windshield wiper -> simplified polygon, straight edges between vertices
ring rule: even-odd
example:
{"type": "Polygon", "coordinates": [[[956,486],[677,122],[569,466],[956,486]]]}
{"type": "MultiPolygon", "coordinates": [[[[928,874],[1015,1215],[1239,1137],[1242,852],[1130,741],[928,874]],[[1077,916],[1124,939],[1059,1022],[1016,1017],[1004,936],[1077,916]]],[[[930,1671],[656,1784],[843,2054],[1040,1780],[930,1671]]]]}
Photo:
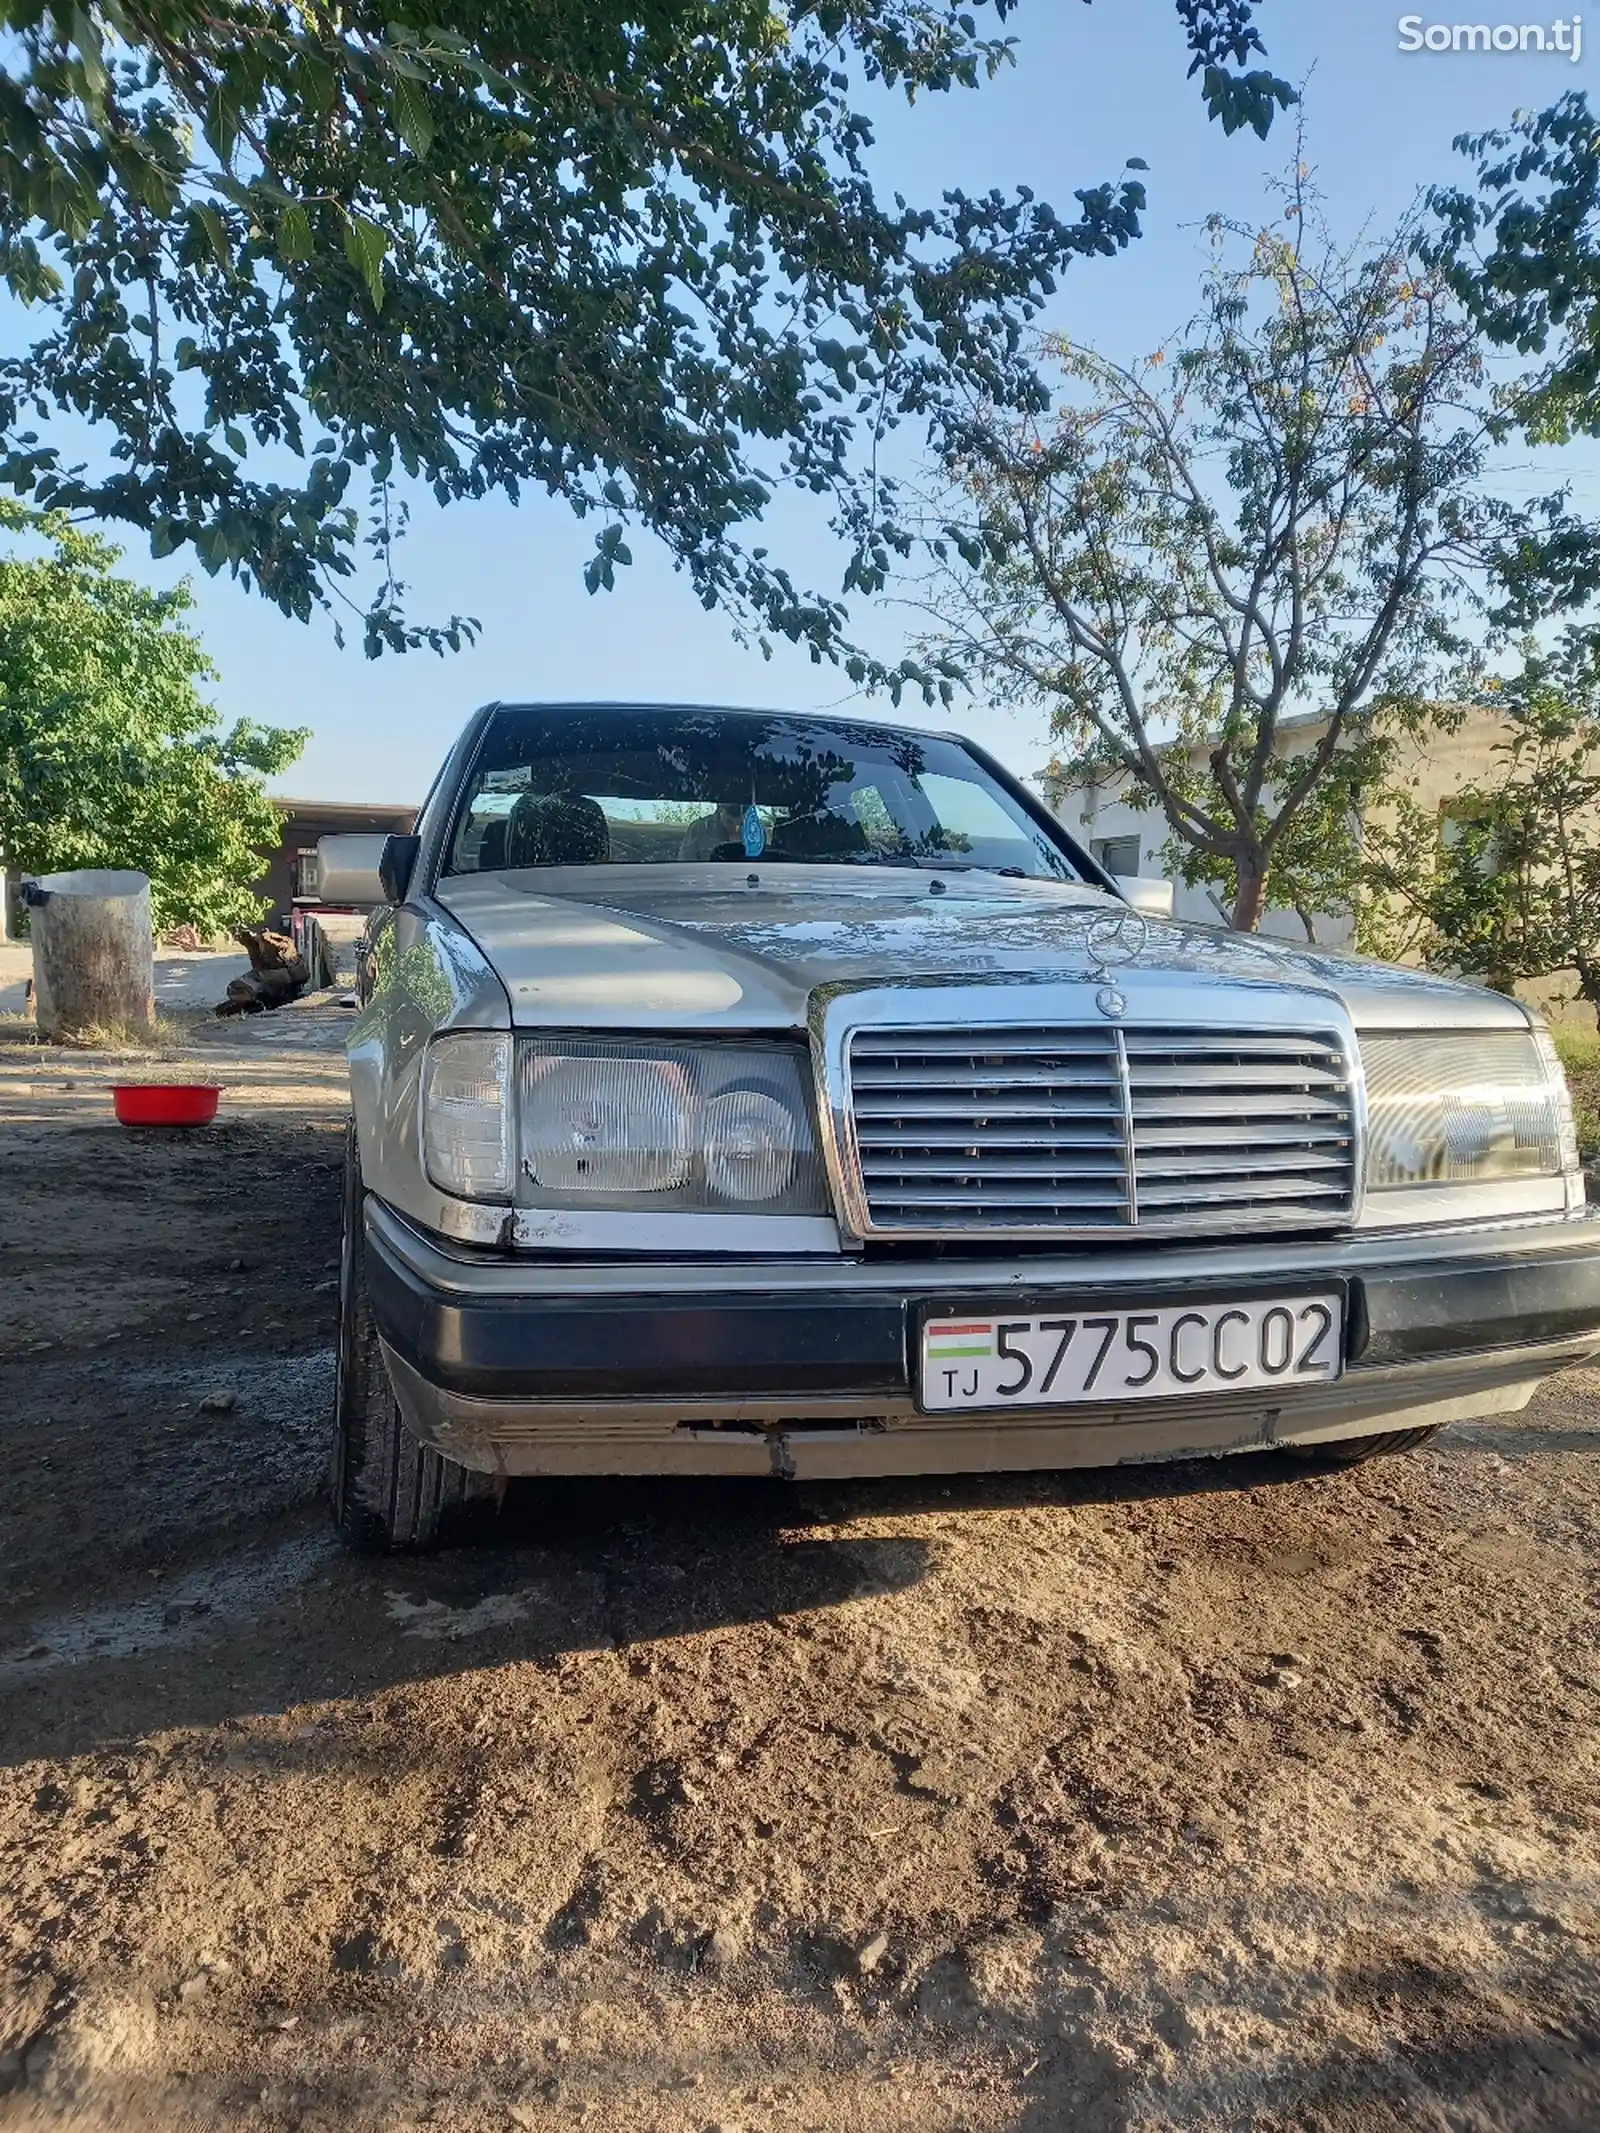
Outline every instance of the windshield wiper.
{"type": "Polygon", "coordinates": [[[1030,878],[1024,868],[1013,866],[988,867],[975,862],[942,859],[934,857],[901,858],[896,864],[914,865],[923,870],[946,874],[973,872],[983,872],[1006,878],[1026,879],[1030,878]]]}
{"type": "MultiPolygon", "coordinates": [[[[926,855],[869,850],[834,854],[809,863],[872,866],[880,866],[945,874],[983,872],[1007,878],[1030,879],[1024,868],[1015,866],[987,867],[975,863],[926,855]]],[[[775,859],[782,859],[781,848],[770,855],[775,859]]]]}
{"type": "MultiPolygon", "coordinates": [[[[923,862],[909,855],[857,850],[825,855],[802,862],[810,864],[880,866],[917,869],[923,862]]],[[[781,849],[774,856],[780,859],[782,855],[781,849]]]]}

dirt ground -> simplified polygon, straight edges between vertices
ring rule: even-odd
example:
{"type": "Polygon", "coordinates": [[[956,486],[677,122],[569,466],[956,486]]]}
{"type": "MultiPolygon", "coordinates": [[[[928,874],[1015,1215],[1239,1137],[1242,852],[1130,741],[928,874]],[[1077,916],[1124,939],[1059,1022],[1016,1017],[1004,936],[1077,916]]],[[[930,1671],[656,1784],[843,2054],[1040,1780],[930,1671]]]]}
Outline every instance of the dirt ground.
{"type": "Polygon", "coordinates": [[[338,1057],[304,1020],[275,1031],[247,1024],[210,1055],[230,1085],[220,1125],[194,1137],[128,1136],[109,1124],[101,1066],[0,1051],[0,2128],[95,2127],[674,2133],[1152,2133],[1165,2128],[1575,2132],[1600,2126],[1600,1580],[1600,1374],[1571,1373],[1520,1419],[1454,1429],[1425,1452],[1332,1478],[1249,1461],[918,1485],[576,1485],[512,1498],[498,1542],[424,1562],[348,1558],[323,1508],[341,1109],[338,1057]]]}

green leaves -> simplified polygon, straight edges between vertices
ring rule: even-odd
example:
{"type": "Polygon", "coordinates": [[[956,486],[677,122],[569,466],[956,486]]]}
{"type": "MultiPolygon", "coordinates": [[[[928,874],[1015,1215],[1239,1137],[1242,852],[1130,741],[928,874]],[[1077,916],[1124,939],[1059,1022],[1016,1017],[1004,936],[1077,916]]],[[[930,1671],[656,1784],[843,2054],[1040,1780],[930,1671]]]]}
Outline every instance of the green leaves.
{"type": "Polygon", "coordinates": [[[624,541],[624,529],[619,523],[607,527],[596,539],[596,554],[584,568],[585,589],[592,595],[601,589],[610,590],[615,586],[615,568],[631,566],[632,556],[624,541]]]}
{"type": "Polygon", "coordinates": [[[1551,651],[1526,643],[1520,672],[1492,679],[1479,690],[1475,708],[1500,726],[1487,772],[1452,796],[1442,825],[1421,825],[1432,831],[1414,900],[1428,930],[1420,945],[1432,965],[1479,976],[1494,989],[1510,991],[1517,981],[1576,971],[1579,993],[1600,1015],[1600,703],[1594,630],[1574,628],[1551,651]]]}
{"type": "MultiPolygon", "coordinates": [[[[279,818],[261,783],[296,760],[306,733],[242,723],[222,734],[201,691],[215,676],[197,639],[182,624],[191,602],[186,588],[160,594],[115,574],[116,551],[55,519],[0,501],[0,522],[21,551],[0,555],[0,846],[9,864],[33,873],[80,866],[133,867],[150,874],[157,925],[193,923],[208,933],[259,915],[261,901],[251,890],[280,834],[279,818]]],[[[174,529],[163,521],[152,538],[162,552],[174,545],[174,529]]]]}
{"type": "Polygon", "coordinates": [[[297,202],[284,209],[278,220],[278,254],[285,263],[310,259],[313,255],[313,238],[310,218],[304,206],[297,202]]]}
{"type": "Polygon", "coordinates": [[[393,89],[393,110],[396,129],[407,147],[419,158],[426,157],[434,135],[434,124],[423,83],[409,74],[396,72],[393,89]]]}
{"type": "Polygon", "coordinates": [[[0,269],[12,294],[25,304],[47,302],[60,295],[63,286],[60,274],[42,260],[36,245],[29,238],[19,238],[0,245],[0,269]]]}
{"type": "Polygon", "coordinates": [[[1261,69],[1242,76],[1230,74],[1223,66],[1206,66],[1203,77],[1203,94],[1209,118],[1220,122],[1225,134],[1231,135],[1247,125],[1261,139],[1266,139],[1277,111],[1291,107],[1299,98],[1289,84],[1261,69]]]}
{"type": "Polygon", "coordinates": [[[359,215],[350,215],[346,221],[343,234],[343,246],[346,257],[361,275],[375,309],[381,309],[384,301],[383,263],[390,243],[388,233],[377,224],[359,215]]]}
{"type": "Polygon", "coordinates": [[[71,19],[72,37],[79,50],[81,71],[87,97],[93,105],[103,108],[109,84],[101,48],[98,29],[89,13],[83,7],[73,9],[71,19]]]}
{"type": "MultiPolygon", "coordinates": [[[[405,500],[551,496],[614,516],[584,572],[592,591],[612,588],[636,526],[657,535],[705,607],[724,606],[751,635],[806,644],[820,659],[860,658],[862,682],[939,693],[950,677],[906,662],[891,671],[849,647],[843,598],[797,583],[754,536],[781,487],[823,498],[839,543],[837,592],[876,593],[912,546],[903,493],[883,471],[883,440],[901,424],[958,453],[973,406],[1021,412],[1041,401],[1028,333],[1071,260],[1114,253],[1136,238],[1145,196],[1137,160],[1111,180],[1073,188],[1070,220],[1025,191],[880,202],[869,179],[870,130],[852,103],[889,85],[914,97],[978,84],[1011,59],[1007,0],[833,0],[781,9],[739,0],[494,0],[455,29],[405,10],[195,9],[188,0],[71,0],[64,8],[14,7],[0,70],[0,241],[11,291],[50,312],[0,364],[0,464],[34,501],[135,526],[161,553],[188,548],[301,619],[353,593],[368,650],[452,646],[466,625],[407,622],[394,546],[405,500]],[[99,473],[76,461],[82,422],[109,445],[99,473]],[[332,440],[315,469],[303,457],[312,424],[332,440]],[[24,444],[42,407],[53,435],[24,444]]],[[[1252,0],[1173,0],[1185,46],[1223,123],[1265,123],[1282,98],[1260,70],[1252,0]]]]}
{"type": "Polygon", "coordinates": [[[966,431],[956,492],[937,497],[933,644],[985,687],[1049,709],[1055,733],[1078,760],[1093,760],[1118,798],[1166,815],[1171,863],[1192,882],[1230,898],[1233,924],[1253,929],[1269,900],[1312,911],[1350,911],[1362,888],[1361,807],[1388,774],[1394,741],[1440,728],[1458,669],[1479,636],[1600,584],[1600,534],[1571,518],[1561,497],[1513,499],[1486,481],[1495,429],[1475,333],[1434,273],[1398,239],[1352,248],[1329,230],[1301,169],[1281,181],[1282,215],[1266,229],[1214,221],[1215,262],[1181,343],[1116,359],[1056,342],[1067,386],[1054,419],[993,413],[966,431]]]}
{"type": "Polygon", "coordinates": [[[1537,442],[1563,442],[1578,432],[1600,436],[1600,123],[1582,92],[1571,92],[1541,113],[1520,113],[1508,130],[1458,138],[1454,146],[1477,162],[1478,191],[1439,187],[1429,198],[1437,221],[1428,256],[1447,273],[1451,288],[1490,342],[1525,355],[1551,356],[1546,368],[1505,395],[1508,417],[1537,442]]]}
{"type": "Polygon", "coordinates": [[[232,253],[227,228],[221,212],[214,204],[202,201],[192,206],[191,213],[194,221],[203,232],[218,265],[227,271],[232,265],[232,253]]]}

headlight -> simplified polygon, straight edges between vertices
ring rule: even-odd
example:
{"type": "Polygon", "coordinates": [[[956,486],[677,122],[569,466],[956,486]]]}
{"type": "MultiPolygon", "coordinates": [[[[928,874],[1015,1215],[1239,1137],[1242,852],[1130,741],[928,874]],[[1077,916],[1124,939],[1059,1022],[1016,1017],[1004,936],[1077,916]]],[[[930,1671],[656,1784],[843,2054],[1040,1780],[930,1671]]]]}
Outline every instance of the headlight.
{"type": "Polygon", "coordinates": [[[671,1059],[571,1055],[532,1057],[523,1106],[524,1172],[553,1195],[652,1195],[678,1188],[688,1179],[693,1116],[689,1077],[682,1064],[671,1059]]]}
{"type": "Polygon", "coordinates": [[[1367,1091],[1368,1133],[1366,1176],[1369,1191],[1554,1176],[1579,1168],[1572,1115],[1561,1068],[1545,1031],[1372,1034],[1361,1039],[1367,1091]]]}
{"type": "Polygon", "coordinates": [[[451,1196],[480,1200],[509,1200],[515,1182],[510,1097],[512,1039],[502,1033],[462,1033],[440,1036],[429,1044],[422,1069],[421,1134],[425,1167],[431,1181],[451,1196]]]}
{"type": "Polygon", "coordinates": [[[796,1168],[796,1116],[779,1097],[755,1089],[739,1089],[717,1096],[704,1106],[703,1160],[707,1187],[713,1195],[737,1202],[765,1202],[786,1192],[796,1168]]]}
{"type": "Polygon", "coordinates": [[[827,1200],[811,1127],[802,1059],[793,1049],[776,1047],[595,1044],[563,1046],[525,1045],[520,1075],[521,1199],[535,1205],[639,1206],[694,1211],[826,1212],[827,1200]]]}

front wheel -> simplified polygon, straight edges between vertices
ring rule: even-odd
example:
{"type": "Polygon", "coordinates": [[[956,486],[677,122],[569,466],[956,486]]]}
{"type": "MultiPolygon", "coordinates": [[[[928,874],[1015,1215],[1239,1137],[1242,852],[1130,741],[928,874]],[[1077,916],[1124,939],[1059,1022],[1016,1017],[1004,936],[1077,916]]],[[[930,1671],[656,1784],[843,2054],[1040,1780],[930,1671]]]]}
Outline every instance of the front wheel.
{"type": "Polygon", "coordinates": [[[456,1463],[415,1437],[403,1419],[384,1361],[367,1291],[359,1157],[353,1127],[347,1132],[335,1401],[332,1490],[337,1527],[353,1546],[369,1552],[426,1551],[488,1511],[498,1496],[494,1477],[456,1463]]]}
{"type": "Polygon", "coordinates": [[[1286,1455],[1312,1465],[1350,1466],[1383,1456],[1407,1452],[1424,1444],[1436,1435],[1441,1425],[1430,1425],[1312,1444],[1282,1444],[1276,1448],[1286,1455]]]}

